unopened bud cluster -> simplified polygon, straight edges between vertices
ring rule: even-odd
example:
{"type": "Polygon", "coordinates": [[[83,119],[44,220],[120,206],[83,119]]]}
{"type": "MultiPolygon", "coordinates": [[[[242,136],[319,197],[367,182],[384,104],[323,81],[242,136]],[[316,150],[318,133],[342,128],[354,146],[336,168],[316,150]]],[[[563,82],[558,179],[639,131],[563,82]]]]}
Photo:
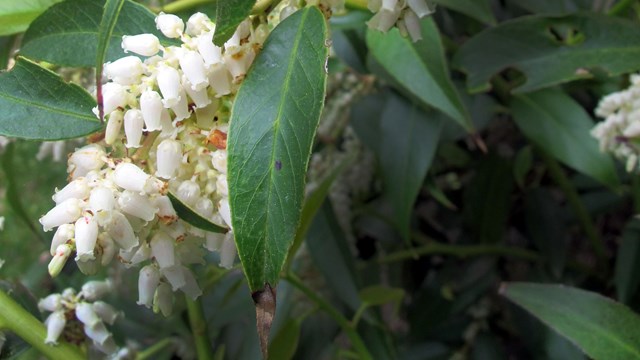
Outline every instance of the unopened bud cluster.
{"type": "Polygon", "coordinates": [[[431,15],[435,10],[435,5],[431,4],[428,0],[368,0],[368,9],[376,14],[367,23],[369,28],[385,32],[389,31],[394,25],[398,27],[402,34],[409,35],[414,42],[422,39],[420,25],[420,21],[423,17],[431,15]]]}
{"type": "Polygon", "coordinates": [[[625,90],[607,95],[600,102],[594,113],[598,116],[606,119],[599,123],[592,129],[591,134],[598,139],[601,151],[611,153],[626,163],[626,168],[629,172],[638,170],[639,166],[640,146],[640,75],[632,75],[630,79],[632,84],[625,90]]]}
{"type": "Polygon", "coordinates": [[[118,349],[112,335],[105,325],[112,325],[120,315],[112,306],[100,300],[113,289],[109,281],[90,281],[82,286],[81,291],[77,293],[73,288],[67,288],[62,293],[51,294],[39,301],[38,307],[41,312],[51,312],[45,322],[47,333],[45,344],[56,345],[62,335],[68,342],[79,343],[89,340],[98,349],[107,354],[114,354],[118,349]],[[79,333],[70,330],[78,327],[83,330],[79,333]]]}

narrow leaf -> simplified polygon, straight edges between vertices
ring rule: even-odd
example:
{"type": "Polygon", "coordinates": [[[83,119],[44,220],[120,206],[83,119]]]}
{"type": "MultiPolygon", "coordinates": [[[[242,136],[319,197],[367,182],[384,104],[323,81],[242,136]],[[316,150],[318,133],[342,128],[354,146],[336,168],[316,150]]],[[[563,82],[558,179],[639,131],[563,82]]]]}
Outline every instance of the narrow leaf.
{"type": "Polygon", "coordinates": [[[557,332],[566,337],[579,347],[589,356],[596,360],[621,360],[640,359],[640,317],[625,306],[610,299],[595,293],[561,285],[548,285],[528,283],[504,283],[500,290],[501,294],[531,313],[557,332]]]}
{"type": "Polygon", "coordinates": [[[19,58],[13,69],[8,72],[0,73],[0,108],[4,109],[0,117],[0,135],[29,139],[54,140],[73,138],[84,136],[92,133],[100,129],[101,125],[91,109],[96,105],[95,100],[83,89],[77,85],[64,82],[58,75],[24,58],[19,58]]]}
{"type": "Polygon", "coordinates": [[[104,119],[103,103],[102,96],[102,80],[103,64],[105,60],[107,49],[117,21],[125,1],[123,0],[106,0],[102,17],[99,28],[98,39],[98,45],[96,61],[96,85],[99,113],[99,117],[101,121],[104,119]]]}
{"type": "Polygon", "coordinates": [[[216,1],[216,14],[215,18],[216,28],[213,41],[215,45],[222,46],[228,39],[232,37],[239,24],[248,17],[256,0],[228,0],[222,1],[216,1]]]}
{"type": "Polygon", "coordinates": [[[322,14],[316,7],[309,7],[298,11],[279,24],[270,35],[238,93],[233,107],[228,140],[228,177],[233,228],[239,255],[251,290],[256,292],[269,283],[274,288],[299,224],[304,193],[305,174],[324,99],[326,79],[325,62],[328,55],[326,22],[322,14]]]}
{"type": "Polygon", "coordinates": [[[489,81],[493,75],[508,68],[513,67],[523,72],[528,80],[521,86],[516,88],[515,92],[528,92],[578,79],[591,78],[593,70],[604,71],[612,76],[639,70],[640,64],[637,60],[640,55],[640,26],[635,22],[593,13],[573,15],[551,17],[533,16],[521,17],[486,30],[467,41],[459,50],[453,60],[454,67],[458,68],[467,73],[467,88],[473,92],[488,91],[490,87],[489,81]]]}
{"type": "MultiPolygon", "coordinates": [[[[21,49],[21,54],[30,58],[64,66],[95,67],[99,44],[100,30],[105,1],[83,0],[67,0],[53,6],[34,21],[25,34],[21,49]]],[[[155,27],[155,15],[144,6],[129,0],[125,0],[109,38],[104,60],[111,61],[125,56],[121,46],[122,36],[149,33],[156,35],[164,45],[176,44],[174,40],[166,39],[155,27]]]]}
{"type": "Polygon", "coordinates": [[[615,269],[615,279],[616,291],[618,300],[628,304],[637,291],[640,284],[640,220],[634,218],[628,222],[624,230],[619,248],[618,247],[615,269]]]}
{"type": "Polygon", "coordinates": [[[211,232],[218,233],[225,233],[230,230],[215,224],[199,214],[193,209],[188,205],[183,202],[170,192],[167,195],[171,201],[172,205],[176,212],[179,218],[193,226],[200,229],[211,232]]]}
{"type": "Polygon", "coordinates": [[[590,131],[594,124],[591,118],[577,102],[561,91],[549,89],[529,94],[516,96],[511,104],[515,122],[528,139],[566,165],[595,179],[606,185],[613,187],[617,186],[619,182],[612,159],[599,151],[597,140],[590,135],[590,131]]]}
{"type": "Polygon", "coordinates": [[[478,20],[486,24],[495,25],[496,21],[491,9],[491,4],[489,0],[433,0],[433,2],[461,13],[478,20]]]}
{"type": "Polygon", "coordinates": [[[372,306],[382,305],[388,303],[394,302],[395,303],[400,303],[405,295],[405,291],[400,288],[390,288],[385,286],[379,285],[374,285],[363,289],[358,293],[363,303],[372,306]]]}
{"type": "Polygon", "coordinates": [[[382,116],[379,138],[381,142],[382,149],[389,149],[394,151],[381,151],[379,155],[381,168],[385,186],[385,192],[393,207],[393,219],[405,241],[409,241],[411,213],[416,199],[435,154],[444,121],[443,116],[435,112],[426,113],[396,95],[390,96],[382,116]]]}
{"type": "Polygon", "coordinates": [[[373,57],[400,86],[427,106],[436,108],[446,114],[468,131],[472,128],[470,117],[450,79],[438,28],[433,19],[429,18],[421,21],[421,31],[423,40],[413,43],[409,37],[405,37],[395,28],[386,33],[368,29],[366,42],[373,57]]]}
{"type": "Polygon", "coordinates": [[[0,36],[13,34],[22,32],[26,30],[31,22],[39,15],[52,5],[62,0],[23,0],[17,1],[5,0],[0,2],[0,36]]]}

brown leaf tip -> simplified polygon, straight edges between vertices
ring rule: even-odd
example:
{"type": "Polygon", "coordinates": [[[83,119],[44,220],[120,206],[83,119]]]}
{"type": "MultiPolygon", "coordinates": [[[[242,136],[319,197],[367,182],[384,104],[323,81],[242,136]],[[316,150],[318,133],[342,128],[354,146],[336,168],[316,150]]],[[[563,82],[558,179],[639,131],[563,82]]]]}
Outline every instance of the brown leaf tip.
{"type": "Polygon", "coordinates": [[[272,323],[275,316],[276,308],[276,289],[272,288],[268,282],[263,289],[255,292],[251,295],[256,307],[256,325],[260,343],[263,359],[268,359],[268,352],[269,336],[272,323]]]}

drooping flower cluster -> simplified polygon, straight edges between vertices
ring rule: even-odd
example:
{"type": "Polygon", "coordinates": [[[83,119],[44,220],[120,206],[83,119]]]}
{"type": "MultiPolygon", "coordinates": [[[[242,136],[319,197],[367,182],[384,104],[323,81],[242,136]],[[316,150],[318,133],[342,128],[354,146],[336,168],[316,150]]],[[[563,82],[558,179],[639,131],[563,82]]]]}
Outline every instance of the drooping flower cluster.
{"type": "Polygon", "coordinates": [[[595,112],[597,116],[605,118],[605,120],[597,124],[590,133],[598,139],[601,151],[611,153],[626,163],[626,168],[629,172],[637,170],[639,166],[640,146],[640,75],[632,75],[630,79],[631,83],[630,87],[622,91],[613,93],[606,96],[601,100],[595,112]]]}
{"type": "Polygon", "coordinates": [[[414,42],[422,39],[420,28],[420,19],[431,14],[435,11],[435,5],[433,5],[427,0],[368,0],[368,9],[376,14],[367,23],[370,28],[385,32],[389,31],[395,24],[403,34],[408,34],[414,42]]]}
{"type": "Polygon", "coordinates": [[[172,312],[173,292],[180,290],[194,299],[202,293],[189,264],[204,263],[205,249],[220,251],[221,266],[232,267],[236,255],[231,226],[226,173],[227,167],[226,141],[230,111],[236,91],[269,32],[267,23],[256,24],[249,19],[240,24],[232,37],[221,48],[212,43],[215,27],[206,15],[197,12],[185,23],[174,15],[160,14],[156,20],[157,27],[166,37],[181,40],[181,46],[162,46],[159,39],[150,33],[123,37],[122,49],[146,58],[128,56],[106,64],[104,74],[109,80],[103,87],[103,101],[107,122],[103,140],[77,149],[68,159],[69,184],[52,196],[57,205],[39,220],[46,231],[57,228],[51,247],[52,260],[48,269],[53,276],[60,272],[69,257],[73,254],[80,270],[90,274],[116,259],[127,267],[140,266],[138,303],[168,315],[172,312]],[[209,221],[230,230],[227,234],[205,232],[179,219],[168,196],[169,192],[209,221]]]}
{"type": "Polygon", "coordinates": [[[77,293],[73,288],[67,288],[62,293],[51,294],[39,301],[38,305],[40,312],[51,312],[45,322],[47,330],[46,344],[56,345],[64,329],[78,329],[82,331],[65,331],[65,340],[75,343],[80,343],[90,339],[94,347],[107,354],[111,354],[119,350],[112,336],[105,324],[112,325],[120,315],[112,306],[100,300],[112,290],[110,281],[90,281],[83,285],[81,291],[77,293]]]}

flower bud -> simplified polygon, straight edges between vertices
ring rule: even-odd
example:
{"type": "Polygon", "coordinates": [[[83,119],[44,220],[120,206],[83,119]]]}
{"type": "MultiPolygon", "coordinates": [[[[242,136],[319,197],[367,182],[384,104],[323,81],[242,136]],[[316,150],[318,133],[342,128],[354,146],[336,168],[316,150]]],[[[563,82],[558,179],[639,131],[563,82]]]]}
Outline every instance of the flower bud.
{"type": "Polygon", "coordinates": [[[101,320],[109,325],[113,325],[116,320],[120,314],[115,308],[108,304],[102,301],[97,301],[92,304],[92,309],[101,320]]]}
{"type": "Polygon", "coordinates": [[[95,312],[91,304],[86,302],[81,302],[76,305],[75,314],[78,319],[86,326],[91,327],[96,326],[94,325],[98,324],[102,322],[95,312]]]}
{"type": "Polygon", "coordinates": [[[179,38],[183,34],[184,30],[184,23],[178,16],[170,14],[166,14],[160,11],[160,14],[156,17],[155,22],[157,29],[161,31],[166,37],[171,38],[179,38]]]}
{"type": "Polygon", "coordinates": [[[186,284],[185,275],[181,265],[177,265],[162,269],[162,274],[167,280],[171,284],[173,291],[177,291],[186,284]]]}
{"type": "Polygon", "coordinates": [[[168,196],[164,195],[162,196],[158,196],[153,199],[154,206],[158,208],[157,215],[164,224],[170,224],[178,220],[178,217],[174,209],[168,196]]]}
{"type": "Polygon", "coordinates": [[[129,190],[125,190],[118,199],[118,204],[123,212],[141,219],[148,221],[153,220],[158,209],[151,202],[148,197],[140,195],[140,194],[129,190]]]}
{"type": "Polygon", "coordinates": [[[131,163],[123,163],[117,164],[113,178],[116,185],[124,189],[140,193],[143,192],[146,185],[151,176],[145,172],[136,165],[131,163]]]}
{"type": "Polygon", "coordinates": [[[195,37],[196,36],[200,36],[203,32],[207,31],[212,30],[213,27],[211,21],[208,16],[200,12],[198,12],[192,15],[191,15],[187,22],[186,27],[186,33],[191,36],[195,37]]]}
{"type": "Polygon", "coordinates": [[[156,267],[152,265],[147,265],[140,270],[138,284],[139,298],[137,302],[138,305],[143,305],[147,307],[151,307],[154,295],[157,287],[158,287],[160,279],[160,273],[156,267]]]}
{"type": "Polygon", "coordinates": [[[51,242],[50,253],[52,256],[55,255],[56,249],[61,245],[65,244],[75,237],[75,224],[64,224],[59,226],[54,235],[51,242]]]}
{"type": "Polygon", "coordinates": [[[139,148],[142,137],[144,122],[141,110],[135,109],[128,109],[124,116],[124,128],[127,142],[126,145],[127,148],[139,148]]]}
{"type": "Polygon", "coordinates": [[[56,192],[52,197],[52,198],[57,205],[64,201],[71,198],[84,199],[89,195],[89,188],[87,178],[81,177],[74,180],[68,184],[62,189],[56,192]]]}
{"type": "Polygon", "coordinates": [[[155,35],[149,34],[139,34],[141,35],[127,36],[123,36],[121,46],[126,54],[128,51],[144,56],[152,56],[158,53],[160,46],[159,39],[155,35]]]}
{"type": "Polygon", "coordinates": [[[150,90],[146,90],[141,94],[140,99],[140,106],[142,114],[146,128],[145,131],[153,131],[162,130],[161,122],[161,118],[163,107],[161,96],[155,91],[150,90]]]}
{"type": "Polygon", "coordinates": [[[192,51],[185,51],[179,59],[180,66],[183,72],[191,84],[193,90],[197,91],[206,88],[208,85],[208,80],[206,73],[204,61],[202,57],[198,52],[192,51]]]}
{"type": "Polygon", "coordinates": [[[102,85],[103,105],[104,113],[110,113],[119,108],[124,108],[127,102],[127,93],[125,88],[121,84],[110,82],[102,85]]]}
{"type": "Polygon", "coordinates": [[[110,292],[111,292],[113,288],[109,279],[104,281],[90,281],[86,283],[82,286],[81,292],[85,299],[90,301],[94,301],[102,298],[110,292]]]}
{"type": "Polygon", "coordinates": [[[153,237],[150,242],[151,248],[151,253],[157,262],[161,269],[167,268],[173,266],[177,264],[175,256],[174,240],[165,233],[159,230],[153,237]]]}
{"type": "Polygon", "coordinates": [[[121,130],[124,118],[123,112],[119,110],[115,110],[110,113],[108,120],[105,132],[105,142],[109,145],[113,145],[118,138],[121,130]]]}
{"type": "Polygon", "coordinates": [[[167,179],[171,179],[180,165],[182,160],[182,146],[178,141],[171,139],[165,139],[157,146],[157,170],[155,174],[156,176],[167,179]]]}
{"type": "Polygon", "coordinates": [[[104,71],[105,75],[111,80],[119,84],[128,85],[138,83],[143,72],[145,71],[141,59],[136,56],[126,56],[115,61],[105,64],[104,71]]]}
{"type": "Polygon", "coordinates": [[[179,102],[181,90],[180,77],[179,73],[175,68],[165,65],[159,65],[157,73],[157,80],[159,89],[162,94],[164,106],[168,108],[175,106],[179,102]]]}
{"type": "Polygon", "coordinates": [[[59,294],[52,294],[42,299],[38,303],[38,307],[39,311],[43,312],[45,311],[49,312],[53,312],[62,309],[62,296],[59,294]]]}
{"type": "Polygon", "coordinates": [[[45,344],[52,345],[57,345],[57,341],[65,327],[66,323],[66,319],[63,311],[59,310],[61,311],[56,311],[49,315],[45,322],[47,329],[47,335],[45,340],[45,344]]]}
{"type": "Polygon", "coordinates": [[[65,224],[73,222],[81,215],[83,203],[82,200],[74,198],[70,198],[57,205],[49,211],[49,212],[39,219],[40,222],[43,226],[44,231],[49,231],[53,228],[65,224]]]}
{"type": "Polygon", "coordinates": [[[106,225],[106,229],[108,233],[119,246],[126,251],[129,251],[138,245],[138,240],[135,235],[132,227],[127,218],[123,214],[118,211],[113,211],[108,223],[106,225]]]}
{"type": "Polygon", "coordinates": [[[188,205],[193,206],[200,196],[200,187],[195,181],[191,180],[184,180],[179,186],[177,190],[177,197],[181,200],[188,205]]]}
{"type": "Polygon", "coordinates": [[[98,225],[93,216],[87,215],[78,219],[75,224],[75,242],[77,255],[76,256],[76,261],[86,261],[95,259],[94,250],[97,241],[98,231],[98,225]]]}
{"type": "Polygon", "coordinates": [[[170,285],[163,282],[157,288],[154,296],[153,305],[154,313],[159,311],[166,317],[170,316],[172,312],[173,304],[173,293],[170,285]]]}
{"type": "Polygon", "coordinates": [[[56,277],[61,271],[64,267],[67,261],[73,250],[71,246],[67,244],[63,244],[57,248],[54,256],[50,262],[48,266],[48,271],[51,277],[56,277]]]}
{"type": "Polygon", "coordinates": [[[228,173],[227,172],[227,152],[225,151],[217,150],[211,154],[212,162],[213,167],[218,171],[224,174],[228,173]]]}
{"type": "Polygon", "coordinates": [[[185,284],[179,289],[182,291],[190,298],[194,300],[202,295],[202,291],[199,286],[191,270],[183,266],[182,268],[184,276],[185,284]]]}
{"type": "Polygon", "coordinates": [[[220,266],[224,268],[230,269],[232,267],[236,257],[237,251],[235,243],[233,238],[233,234],[230,230],[226,235],[220,251],[220,266]]]}
{"type": "Polygon", "coordinates": [[[208,32],[201,35],[197,38],[197,47],[198,51],[202,57],[205,65],[208,66],[222,63],[222,48],[213,44],[213,32],[208,32]]]}

